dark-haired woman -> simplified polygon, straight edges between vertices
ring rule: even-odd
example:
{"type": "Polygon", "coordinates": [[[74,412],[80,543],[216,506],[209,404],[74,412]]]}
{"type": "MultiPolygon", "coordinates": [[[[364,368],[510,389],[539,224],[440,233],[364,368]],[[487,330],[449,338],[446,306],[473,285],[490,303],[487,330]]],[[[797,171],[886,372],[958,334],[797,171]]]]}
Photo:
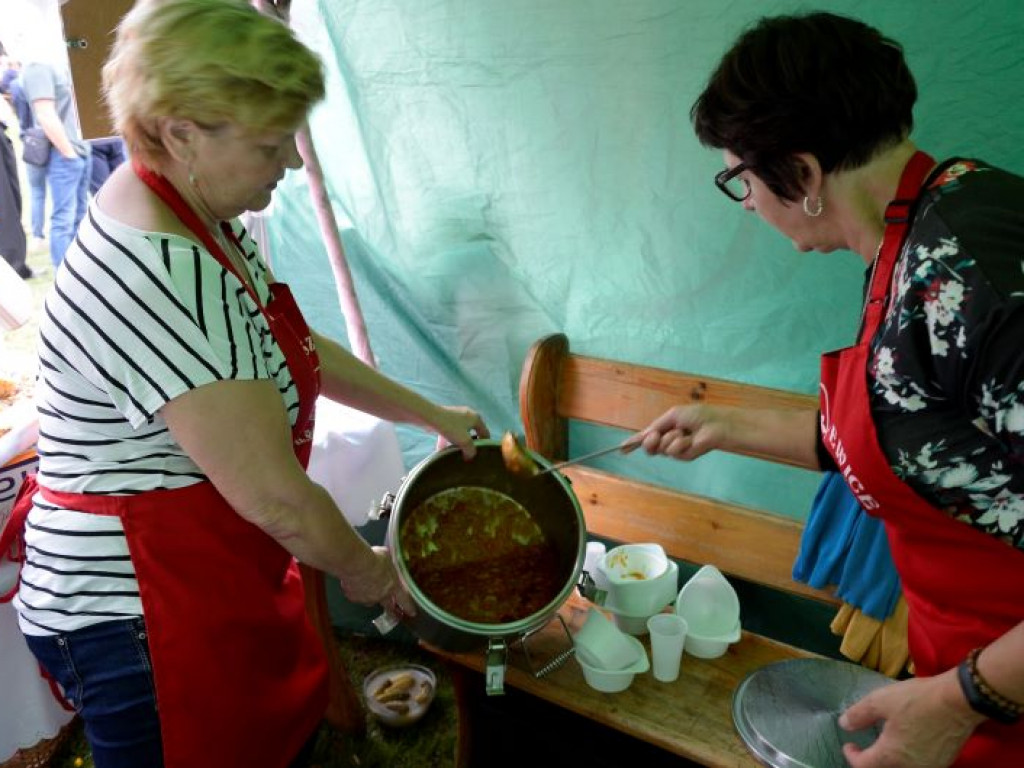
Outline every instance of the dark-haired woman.
{"type": "Polygon", "coordinates": [[[851,766],[1024,766],[1024,410],[1024,179],[978,160],[957,158],[937,162],[909,140],[917,91],[899,45],[859,21],[825,13],[763,19],[742,35],[723,58],[690,114],[703,144],[722,150],[726,168],[714,179],[720,190],[791,239],[799,251],[853,250],[868,264],[865,302],[856,345],[823,357],[819,422],[776,412],[680,405],[657,419],[646,429],[645,450],[689,461],[711,450],[754,452],[841,472],[866,511],[883,518],[910,609],[909,643],[917,677],[878,690],[847,709],[839,723],[855,730],[884,721],[881,737],[870,748],[844,747],[851,766]]]}

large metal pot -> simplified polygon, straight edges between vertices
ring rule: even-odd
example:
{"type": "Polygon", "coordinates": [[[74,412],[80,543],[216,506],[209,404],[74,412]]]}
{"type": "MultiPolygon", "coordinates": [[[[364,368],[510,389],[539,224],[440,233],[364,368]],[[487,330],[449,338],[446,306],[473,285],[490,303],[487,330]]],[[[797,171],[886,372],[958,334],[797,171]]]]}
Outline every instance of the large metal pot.
{"type": "MultiPolygon", "coordinates": [[[[503,685],[505,654],[509,642],[521,639],[551,621],[580,579],[586,548],[585,521],[577,499],[567,479],[556,471],[531,478],[510,473],[504,465],[499,441],[482,440],[477,443],[477,456],[466,462],[458,448],[451,447],[427,457],[409,473],[394,496],[385,498],[381,512],[390,515],[387,533],[387,545],[400,578],[417,606],[417,615],[407,623],[410,629],[427,643],[446,650],[459,652],[487,648],[488,658],[487,685],[488,693],[500,693],[503,685]],[[505,494],[523,506],[556,549],[561,586],[543,608],[524,618],[505,624],[484,624],[471,622],[443,610],[432,602],[411,577],[400,534],[403,520],[423,502],[441,491],[466,486],[484,487],[505,494]]],[[[542,467],[548,463],[534,453],[534,457],[542,467]]],[[[509,574],[508,578],[514,582],[517,574],[509,574]]]]}

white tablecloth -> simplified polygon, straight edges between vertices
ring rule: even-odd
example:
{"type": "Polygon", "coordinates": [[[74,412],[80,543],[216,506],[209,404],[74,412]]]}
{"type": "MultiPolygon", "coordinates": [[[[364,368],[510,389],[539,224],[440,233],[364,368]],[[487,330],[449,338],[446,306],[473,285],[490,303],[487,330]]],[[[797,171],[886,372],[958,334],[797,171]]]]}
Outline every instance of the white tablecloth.
{"type": "Polygon", "coordinates": [[[9,760],[18,749],[32,747],[42,740],[54,737],[73,715],[58,704],[47,683],[41,676],[37,662],[29,650],[19,629],[16,613],[11,603],[1,603],[0,608],[0,693],[0,763],[9,760]]]}
{"type": "MultiPolygon", "coordinates": [[[[73,715],[58,704],[47,683],[41,675],[38,664],[28,648],[18,626],[17,615],[11,603],[0,603],[0,763],[9,760],[18,749],[32,747],[42,740],[54,737],[73,715]]],[[[31,458],[22,457],[16,461],[9,461],[26,447],[25,441],[12,432],[4,445],[0,445],[0,465],[5,465],[0,471],[0,525],[5,520],[15,494],[22,481],[24,472],[33,470],[35,465],[34,453],[31,458]]],[[[0,593],[6,592],[14,586],[18,570],[13,563],[0,564],[0,593]]],[[[33,436],[30,442],[34,442],[33,419],[29,419],[28,429],[33,436]]]]}

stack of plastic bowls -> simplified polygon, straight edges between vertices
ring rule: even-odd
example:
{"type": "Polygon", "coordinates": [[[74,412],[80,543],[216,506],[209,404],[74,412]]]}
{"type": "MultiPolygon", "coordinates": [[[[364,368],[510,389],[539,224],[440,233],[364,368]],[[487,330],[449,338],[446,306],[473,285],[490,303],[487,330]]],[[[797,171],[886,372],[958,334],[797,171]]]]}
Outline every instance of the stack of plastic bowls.
{"type": "Polygon", "coordinates": [[[603,607],[611,614],[620,629],[632,635],[643,635],[647,633],[647,620],[659,612],[675,598],[678,588],[678,565],[666,555],[663,548],[657,544],[626,544],[608,551],[596,563],[603,583],[607,585],[607,596],[603,607]]]}
{"type": "Polygon", "coordinates": [[[704,565],[689,579],[679,592],[675,605],[675,611],[687,621],[688,629],[684,650],[692,656],[708,659],[716,658],[724,654],[729,644],[738,641],[741,635],[740,610],[738,597],[733,587],[719,570],[713,565],[704,565]]]}
{"type": "Polygon", "coordinates": [[[640,641],[623,632],[598,609],[591,608],[583,625],[574,638],[575,656],[583,672],[585,680],[591,687],[604,692],[618,692],[626,689],[631,685],[636,674],[649,671],[649,660],[645,649],[640,641]]]}

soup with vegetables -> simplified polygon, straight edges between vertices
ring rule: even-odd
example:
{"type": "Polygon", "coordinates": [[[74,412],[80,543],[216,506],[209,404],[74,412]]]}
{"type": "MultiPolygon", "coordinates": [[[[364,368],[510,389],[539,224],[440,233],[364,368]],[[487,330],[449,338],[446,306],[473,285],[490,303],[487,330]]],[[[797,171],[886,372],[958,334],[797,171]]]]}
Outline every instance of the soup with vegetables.
{"type": "Polygon", "coordinates": [[[415,583],[428,599],[444,611],[472,623],[499,624],[517,621],[538,612],[554,598],[565,582],[559,576],[558,552],[525,508],[509,496],[488,488],[467,486],[448,489],[432,496],[418,506],[402,522],[398,535],[404,560],[415,583]]]}

